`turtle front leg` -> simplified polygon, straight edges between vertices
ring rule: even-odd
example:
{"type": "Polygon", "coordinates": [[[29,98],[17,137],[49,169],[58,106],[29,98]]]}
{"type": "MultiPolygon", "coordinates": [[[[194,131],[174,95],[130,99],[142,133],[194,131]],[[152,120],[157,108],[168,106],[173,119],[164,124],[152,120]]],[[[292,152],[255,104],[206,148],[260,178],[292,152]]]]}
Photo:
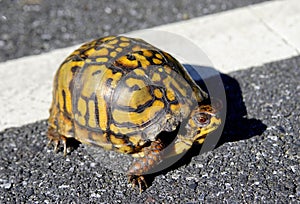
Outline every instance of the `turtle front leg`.
{"type": "Polygon", "coordinates": [[[53,142],[54,144],[54,150],[55,154],[58,150],[58,148],[61,141],[63,143],[64,151],[63,149],[64,155],[65,157],[67,154],[67,138],[65,136],[61,135],[56,131],[52,128],[49,128],[47,133],[48,139],[49,137],[49,141],[47,145],[48,146],[50,146],[53,142]]]}
{"type": "Polygon", "coordinates": [[[152,142],[151,145],[143,150],[144,154],[144,157],[139,159],[134,163],[133,163],[128,172],[129,178],[129,182],[133,184],[132,185],[134,188],[137,183],[139,185],[140,193],[143,191],[143,185],[147,188],[148,186],[145,179],[143,175],[145,174],[154,167],[161,161],[162,157],[162,150],[164,147],[161,141],[157,140],[152,142]]]}

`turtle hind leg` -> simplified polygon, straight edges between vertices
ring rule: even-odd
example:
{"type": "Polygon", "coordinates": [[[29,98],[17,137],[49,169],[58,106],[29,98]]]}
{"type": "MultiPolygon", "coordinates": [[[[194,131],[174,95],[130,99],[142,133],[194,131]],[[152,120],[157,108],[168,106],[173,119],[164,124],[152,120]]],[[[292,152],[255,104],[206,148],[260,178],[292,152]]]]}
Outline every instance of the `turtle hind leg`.
{"type": "Polygon", "coordinates": [[[65,156],[67,155],[67,137],[64,136],[59,134],[59,133],[52,128],[49,128],[47,133],[48,139],[49,137],[49,141],[47,145],[48,146],[50,146],[53,142],[54,146],[54,152],[57,153],[59,148],[60,143],[62,142],[63,146],[64,157],[65,156]]]}
{"type": "Polygon", "coordinates": [[[143,187],[148,188],[147,182],[146,181],[143,175],[144,175],[151,170],[161,161],[162,157],[162,151],[164,147],[164,146],[160,140],[156,140],[158,141],[153,141],[149,147],[144,148],[143,152],[145,156],[143,158],[139,158],[138,160],[133,163],[128,172],[128,179],[130,183],[132,183],[133,188],[137,183],[139,186],[140,194],[143,190],[143,187]]]}

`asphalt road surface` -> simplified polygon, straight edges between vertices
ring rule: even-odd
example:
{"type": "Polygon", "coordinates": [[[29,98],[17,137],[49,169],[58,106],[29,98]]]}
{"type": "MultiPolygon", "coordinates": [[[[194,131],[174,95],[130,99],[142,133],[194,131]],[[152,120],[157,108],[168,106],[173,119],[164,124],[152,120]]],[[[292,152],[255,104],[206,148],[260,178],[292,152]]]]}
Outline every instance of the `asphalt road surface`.
{"type": "Polygon", "coordinates": [[[156,0],[146,2],[142,1],[133,1],[119,0],[109,1],[87,0],[53,0],[49,1],[41,0],[16,0],[12,1],[4,0],[0,0],[0,61],[17,58],[23,56],[35,54],[55,49],[85,42],[90,39],[98,38],[110,34],[119,34],[135,30],[142,29],[177,21],[214,13],[265,1],[267,0],[204,0],[200,1],[194,0],[185,1],[179,0],[166,0],[162,1],[156,0]]]}
{"type": "MultiPolygon", "coordinates": [[[[0,133],[1,150],[0,165],[1,178],[0,189],[0,201],[5,202],[15,202],[19,203],[23,201],[31,202],[35,201],[49,203],[85,203],[114,202],[118,203],[141,202],[181,202],[185,203],[202,202],[217,202],[225,200],[229,203],[272,201],[270,202],[299,202],[300,193],[299,156],[299,134],[300,74],[299,70],[300,62],[300,56],[292,59],[268,64],[263,67],[258,67],[232,73],[223,76],[228,98],[228,120],[219,146],[211,152],[199,155],[192,154],[176,166],[157,175],[148,189],[140,195],[137,189],[131,189],[125,174],[107,168],[90,156],[89,149],[82,144],[65,158],[61,154],[56,154],[46,147],[47,141],[45,134],[47,122],[43,121],[17,128],[12,128],[0,133]]],[[[109,158],[103,156],[104,161],[109,158]]]]}
{"type": "MultiPolygon", "coordinates": [[[[46,147],[47,142],[46,133],[47,126],[45,121],[41,121],[20,127],[10,128],[0,133],[0,203],[141,203],[190,203],[215,202],[241,203],[266,202],[295,203],[300,202],[300,158],[299,151],[300,143],[299,139],[300,131],[300,56],[245,70],[222,75],[228,101],[228,114],[222,137],[217,147],[212,151],[202,154],[197,154],[197,146],[177,164],[149,179],[151,186],[140,195],[137,189],[132,189],[127,180],[126,174],[113,170],[102,165],[100,161],[91,156],[92,149],[84,145],[80,145],[65,157],[60,153],[54,154],[52,150],[46,147]]],[[[11,26],[4,27],[0,23],[1,35],[0,44],[2,61],[80,42],[85,38],[92,38],[106,33],[102,30],[96,31],[92,29],[93,23],[82,23],[90,27],[85,31],[72,32],[55,32],[59,28],[56,24],[66,23],[75,19],[80,19],[80,11],[75,14],[69,12],[71,20],[65,17],[52,24],[47,23],[37,24],[40,29],[33,28],[34,23],[23,24],[24,30],[13,26],[22,24],[17,18],[14,23],[8,19],[21,17],[26,14],[15,15],[19,9],[27,11],[24,7],[10,7],[4,12],[12,12],[5,17],[11,26]],[[49,40],[41,39],[39,31],[50,35],[49,40]],[[30,27],[33,33],[29,35],[15,34],[20,31],[26,33],[30,27]],[[9,49],[4,49],[1,43],[13,43],[9,49]],[[66,33],[70,36],[75,36],[66,39],[62,38],[66,33]],[[2,40],[5,32],[8,40],[2,40]],[[16,47],[15,42],[19,43],[22,47],[16,47]],[[47,31],[42,30],[43,26],[48,27],[47,31]]],[[[106,32],[115,33],[137,29],[182,19],[183,17],[173,16],[176,8],[191,17],[244,5],[251,3],[251,1],[214,1],[208,1],[197,8],[183,10],[182,4],[166,2],[167,6],[160,8],[161,12],[168,8],[173,14],[166,13],[156,14],[142,23],[137,19],[128,17],[130,11],[124,11],[124,15],[133,26],[129,27],[124,24],[118,28],[112,27],[106,32]],[[159,21],[154,18],[164,19],[160,15],[172,20],[159,21]],[[215,5],[214,9],[202,12],[211,5],[215,5]]],[[[47,15],[60,7],[58,1],[53,1],[57,7],[35,6],[45,12],[35,11],[37,15],[42,15],[37,19],[53,19],[47,15]]],[[[108,6],[100,5],[109,12],[114,12],[116,7],[123,8],[115,2],[108,6]]],[[[109,158],[105,153],[99,152],[99,157],[105,161],[109,158]]],[[[109,18],[104,25],[114,25],[114,19],[109,18]]],[[[20,3],[36,3],[41,1],[16,1],[20,3]]],[[[63,9],[69,9],[70,5],[63,1],[63,9]]],[[[122,1],[129,9],[133,3],[122,1]]],[[[136,3],[136,7],[146,9],[146,5],[140,5],[136,3]]],[[[70,7],[81,8],[78,3],[70,7]]],[[[78,25],[64,25],[76,28],[78,25]]],[[[158,5],[157,1],[153,1],[153,5],[158,5]]],[[[94,9],[91,5],[86,9],[94,9]]],[[[120,160],[120,164],[127,161],[120,160]]],[[[3,0],[0,4],[6,4],[3,0]]]]}

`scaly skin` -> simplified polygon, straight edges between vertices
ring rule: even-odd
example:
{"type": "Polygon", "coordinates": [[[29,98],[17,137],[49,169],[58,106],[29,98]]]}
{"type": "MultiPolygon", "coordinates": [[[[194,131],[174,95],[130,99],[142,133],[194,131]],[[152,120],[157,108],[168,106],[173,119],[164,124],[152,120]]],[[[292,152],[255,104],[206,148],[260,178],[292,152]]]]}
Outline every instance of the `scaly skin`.
{"type": "Polygon", "coordinates": [[[163,143],[158,139],[157,141],[153,141],[150,146],[143,149],[143,151],[146,156],[137,160],[135,163],[133,163],[128,172],[129,180],[133,185],[133,188],[137,183],[139,186],[140,192],[142,192],[143,188],[143,183],[147,189],[148,186],[143,175],[157,165],[161,160],[163,156],[162,151],[164,147],[163,143]]]}

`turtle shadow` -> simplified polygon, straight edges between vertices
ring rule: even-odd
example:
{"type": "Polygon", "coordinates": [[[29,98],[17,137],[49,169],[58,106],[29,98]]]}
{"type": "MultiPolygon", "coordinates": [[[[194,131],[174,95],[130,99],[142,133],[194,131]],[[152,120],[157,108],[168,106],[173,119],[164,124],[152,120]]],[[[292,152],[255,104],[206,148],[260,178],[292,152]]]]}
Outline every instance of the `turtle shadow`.
{"type": "MultiPolygon", "coordinates": [[[[267,127],[261,120],[253,118],[247,118],[247,109],[244,102],[241,88],[238,81],[232,77],[226,74],[221,73],[211,67],[195,65],[184,64],[185,67],[196,82],[201,88],[208,92],[210,97],[213,98],[212,103],[213,104],[215,98],[223,104],[220,114],[222,121],[225,121],[219,129],[222,129],[221,132],[216,133],[222,135],[219,137],[214,137],[219,139],[215,146],[218,147],[225,143],[234,141],[245,140],[257,135],[261,135],[265,131],[267,127]]],[[[207,139],[212,138],[210,135],[207,139]]]]}
{"type": "Polygon", "coordinates": [[[255,136],[260,135],[266,130],[267,126],[261,120],[253,118],[247,118],[248,113],[246,107],[244,103],[241,89],[239,84],[237,80],[225,74],[220,74],[225,87],[226,98],[227,100],[227,105],[226,118],[222,135],[216,147],[218,147],[225,143],[230,142],[249,139],[255,136]]]}
{"type": "MultiPolygon", "coordinates": [[[[198,85],[205,91],[209,93],[213,92],[213,97],[211,93],[209,96],[219,100],[223,103],[223,106],[220,114],[223,121],[225,121],[218,130],[208,135],[205,140],[210,140],[207,145],[206,141],[203,145],[199,144],[194,144],[190,150],[183,155],[178,156],[178,161],[166,168],[160,171],[147,176],[147,181],[150,185],[154,180],[157,175],[166,175],[169,171],[177,169],[182,166],[189,164],[192,158],[193,157],[212,150],[219,147],[225,143],[249,139],[250,138],[261,134],[266,130],[267,126],[260,120],[253,118],[247,118],[247,109],[243,100],[242,91],[238,81],[229,75],[217,72],[214,68],[195,65],[184,65],[198,85]],[[194,69],[201,70],[200,74],[194,69]]],[[[165,133],[169,135],[174,133],[165,133]]]]}

